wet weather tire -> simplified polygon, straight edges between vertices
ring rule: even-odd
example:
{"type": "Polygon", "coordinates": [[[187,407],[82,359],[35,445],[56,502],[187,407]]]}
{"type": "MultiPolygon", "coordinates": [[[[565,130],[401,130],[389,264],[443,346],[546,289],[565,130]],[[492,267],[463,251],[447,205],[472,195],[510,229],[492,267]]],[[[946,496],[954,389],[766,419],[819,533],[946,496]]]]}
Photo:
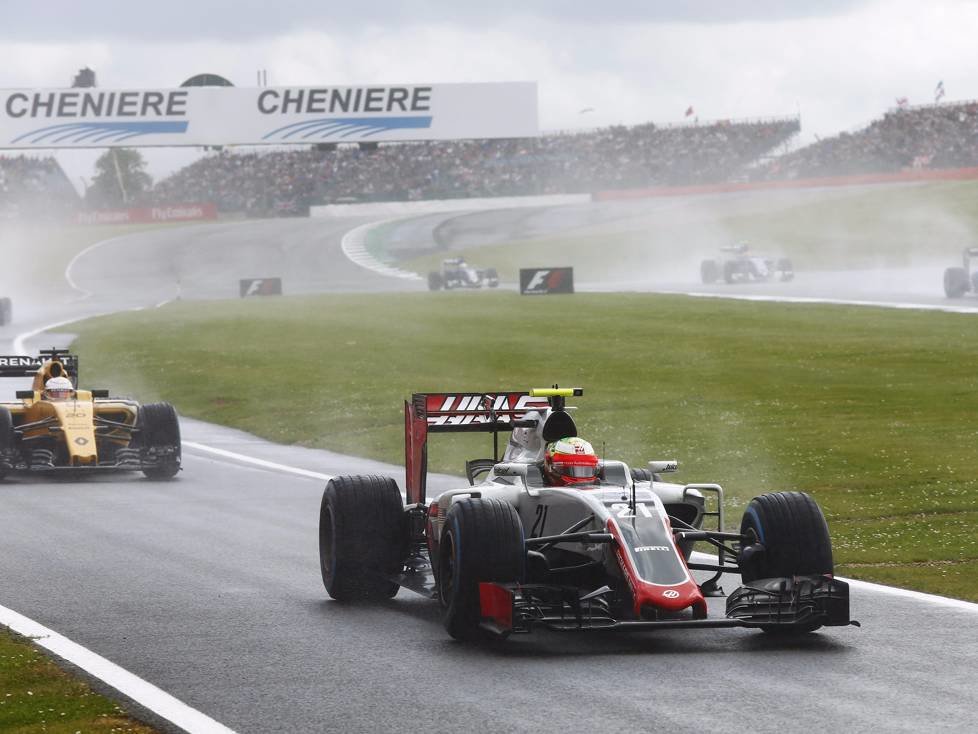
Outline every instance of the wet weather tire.
{"type": "Polygon", "coordinates": [[[946,269],[944,273],[944,289],[945,293],[948,298],[960,298],[969,290],[968,273],[964,268],[958,267],[952,267],[946,269]]]}
{"type": "Polygon", "coordinates": [[[739,270],[739,264],[735,261],[726,261],[723,266],[723,276],[726,283],[731,284],[736,281],[739,270]]]}
{"type": "Polygon", "coordinates": [[[718,263],[714,260],[703,260],[700,269],[702,283],[707,284],[715,283],[720,278],[720,271],[718,263]]]}
{"type": "Polygon", "coordinates": [[[632,480],[635,482],[647,482],[653,480],[653,474],[649,469],[639,468],[631,468],[630,471],[632,480]]]}
{"type": "Polygon", "coordinates": [[[525,570],[525,552],[523,528],[518,514],[511,504],[496,499],[482,498],[465,498],[452,504],[447,515],[439,549],[438,591],[441,603],[445,610],[444,624],[451,637],[458,639],[472,639],[481,636],[479,582],[522,582],[525,570]]]}
{"type": "Polygon", "coordinates": [[[5,407],[0,406],[0,479],[3,479],[6,475],[13,467],[18,452],[12,416],[9,410],[5,407]]]}
{"type": "Polygon", "coordinates": [[[395,481],[387,476],[336,476],[328,482],[322,497],[319,525],[319,544],[321,575],[327,593],[336,601],[379,600],[394,597],[399,586],[386,578],[400,571],[407,547],[407,532],[402,497],[395,481]]]}
{"type": "Polygon", "coordinates": [[[149,479],[168,479],[174,477],[181,468],[181,441],[178,417],[175,408],[167,402],[142,405],[139,409],[137,424],[140,429],[138,440],[144,463],[143,472],[149,479]]]}
{"type": "Polygon", "coordinates": [[[832,574],[834,568],[828,527],[820,508],[809,494],[798,492],[780,492],[757,496],[749,503],[741,523],[741,534],[753,533],[764,550],[746,556],[743,549],[739,560],[743,582],[748,583],[755,580],[782,577],[832,574]]]}
{"type": "Polygon", "coordinates": [[[780,281],[785,282],[793,280],[794,276],[793,266],[791,260],[787,258],[780,258],[776,264],[776,270],[780,281]]]}
{"type": "Polygon", "coordinates": [[[444,284],[443,279],[440,273],[432,271],[428,275],[428,286],[430,291],[436,291],[442,288],[444,284]]]}
{"type": "MultiPolygon", "coordinates": [[[[744,585],[762,579],[831,575],[834,570],[830,537],[824,516],[814,499],[809,494],[798,492],[782,492],[756,496],[748,505],[741,524],[741,534],[753,533],[762,549],[753,553],[742,548],[738,560],[744,585]]],[[[762,631],[773,634],[796,634],[814,631],[820,627],[820,622],[793,626],[777,625],[761,626],[762,631]]]]}

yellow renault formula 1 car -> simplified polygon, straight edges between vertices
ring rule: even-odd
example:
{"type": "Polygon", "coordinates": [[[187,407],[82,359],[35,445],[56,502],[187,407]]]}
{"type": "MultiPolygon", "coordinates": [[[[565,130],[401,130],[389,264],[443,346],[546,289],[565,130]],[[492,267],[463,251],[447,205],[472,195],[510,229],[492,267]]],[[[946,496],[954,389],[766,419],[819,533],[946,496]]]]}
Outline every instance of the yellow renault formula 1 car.
{"type": "Polygon", "coordinates": [[[180,470],[181,458],[180,430],[176,410],[168,403],[140,404],[128,398],[109,397],[108,390],[78,390],[78,358],[66,351],[53,349],[40,351],[40,357],[0,356],[0,377],[33,377],[32,389],[16,391],[16,402],[0,402],[0,479],[11,472],[37,472],[115,470],[140,470],[151,479],[170,479],[180,470]]]}

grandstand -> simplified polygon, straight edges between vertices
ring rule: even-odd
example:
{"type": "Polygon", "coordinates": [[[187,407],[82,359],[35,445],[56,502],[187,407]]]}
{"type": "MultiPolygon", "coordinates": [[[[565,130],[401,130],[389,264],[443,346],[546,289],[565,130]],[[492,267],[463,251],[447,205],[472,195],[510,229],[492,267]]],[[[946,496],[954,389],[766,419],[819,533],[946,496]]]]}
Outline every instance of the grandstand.
{"type": "Polygon", "coordinates": [[[221,152],[201,159],[158,183],[152,194],[152,202],[163,204],[187,201],[213,201],[224,212],[245,212],[251,215],[302,213],[312,204],[357,201],[396,201],[592,192],[600,189],[716,182],[744,178],[749,165],[781,146],[801,129],[797,117],[762,120],[726,121],[665,127],[648,124],[629,127],[618,126],[585,132],[544,135],[539,138],[332,146],[254,153],[221,152]]]}
{"type": "Polygon", "coordinates": [[[971,100],[893,109],[861,130],[826,138],[773,160],[755,172],[754,178],[786,179],[843,176],[894,172],[909,169],[931,168],[938,169],[971,167],[978,166],[978,101],[971,100]]]}
{"type": "MultiPolygon", "coordinates": [[[[890,173],[918,169],[978,168],[978,100],[891,109],[864,128],[830,137],[783,155],[778,155],[801,129],[798,118],[726,121],[667,126],[650,124],[548,134],[538,138],[308,146],[244,152],[216,151],[162,180],[136,204],[169,205],[191,202],[214,203],[221,212],[255,216],[302,215],[310,205],[362,201],[397,201],[596,192],[600,190],[720,184],[750,180],[773,181],[890,173]]],[[[83,205],[54,157],[0,156],[0,218],[23,217],[62,219],[83,205]]]]}

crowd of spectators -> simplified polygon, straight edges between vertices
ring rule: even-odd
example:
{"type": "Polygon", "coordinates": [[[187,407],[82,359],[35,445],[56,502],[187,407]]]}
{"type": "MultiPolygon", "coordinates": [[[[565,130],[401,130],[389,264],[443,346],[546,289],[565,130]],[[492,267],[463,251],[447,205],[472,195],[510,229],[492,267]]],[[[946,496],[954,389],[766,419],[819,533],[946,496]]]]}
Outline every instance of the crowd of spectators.
{"type": "MultiPolygon", "coordinates": [[[[893,109],[864,129],[831,137],[783,155],[774,156],[799,130],[798,119],[700,123],[670,126],[642,125],[517,139],[333,145],[251,152],[215,151],[159,182],[138,204],[215,203],[222,212],[238,212],[258,216],[304,214],[310,205],[365,201],[395,201],[593,192],[599,190],[714,183],[754,179],[789,179],[891,172],[909,169],[978,166],[978,101],[893,109]]],[[[0,155],[0,218],[19,215],[54,218],[76,209],[81,201],[54,157],[0,155]]]]}
{"type": "Polygon", "coordinates": [[[956,168],[978,166],[978,102],[970,101],[893,109],[864,129],[827,138],[773,160],[758,170],[757,177],[772,179],[787,179],[894,172],[909,169],[932,168],[956,168]]]}
{"type": "Polygon", "coordinates": [[[60,218],[77,207],[78,196],[58,162],[52,157],[41,157],[21,155],[12,156],[0,155],[0,219],[24,216],[33,218],[52,219],[60,218]]]}
{"type": "Polygon", "coordinates": [[[663,127],[652,124],[611,127],[588,132],[553,134],[523,139],[473,140],[314,147],[310,149],[243,153],[223,151],[207,156],[158,183],[151,195],[152,202],[214,201],[222,211],[243,211],[250,214],[300,213],[313,204],[359,201],[417,200],[591,192],[595,190],[719,182],[745,177],[749,165],[783,144],[800,130],[797,118],[746,122],[720,122],[663,127]]]}

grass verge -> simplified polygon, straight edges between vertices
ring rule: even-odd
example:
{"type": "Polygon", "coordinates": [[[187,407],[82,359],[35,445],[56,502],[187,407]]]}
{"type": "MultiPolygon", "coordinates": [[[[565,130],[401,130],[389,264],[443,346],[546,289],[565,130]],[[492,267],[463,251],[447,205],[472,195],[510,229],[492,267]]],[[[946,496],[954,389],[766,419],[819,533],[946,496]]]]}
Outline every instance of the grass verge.
{"type": "MultiPolygon", "coordinates": [[[[172,304],[162,309],[104,317],[78,325],[86,384],[174,402],[183,414],[244,429],[275,441],[325,448],[399,463],[403,461],[402,400],[413,391],[515,389],[558,383],[585,387],[577,419],[581,433],[603,451],[636,467],[653,458],[678,458],[683,464],[682,481],[719,481],[728,490],[734,517],[756,493],[791,488],[812,492],[826,511],[832,530],[840,572],[948,594],[948,571],[978,561],[978,454],[972,449],[978,432],[978,378],[973,367],[978,340],[972,317],[950,314],[825,306],[775,305],[638,294],[589,294],[531,299],[504,292],[326,296],[202,304],[172,304]]],[[[489,454],[487,437],[437,437],[430,449],[430,469],[461,474],[463,459],[489,454]]],[[[962,574],[953,595],[978,601],[978,577],[962,574]]]]}
{"type": "MultiPolygon", "coordinates": [[[[620,220],[617,230],[601,224],[599,231],[565,232],[555,236],[487,244],[465,250],[473,264],[496,267],[503,279],[516,281],[519,267],[575,266],[580,280],[655,278],[698,280],[700,259],[718,256],[718,247],[745,240],[758,252],[791,257],[797,271],[912,266],[921,261],[941,260],[956,265],[963,247],[978,241],[978,182],[968,181],[788,192],[757,192],[748,197],[731,195],[705,198],[647,200],[650,213],[620,220]]],[[[421,273],[440,269],[444,251],[400,262],[398,266],[421,273]]]]}
{"type": "Polygon", "coordinates": [[[10,632],[7,628],[0,628],[0,730],[6,734],[31,734],[43,732],[50,734],[109,733],[126,734],[154,734],[156,730],[134,720],[112,701],[93,692],[86,684],[64,672],[27,640],[10,632]]]}

